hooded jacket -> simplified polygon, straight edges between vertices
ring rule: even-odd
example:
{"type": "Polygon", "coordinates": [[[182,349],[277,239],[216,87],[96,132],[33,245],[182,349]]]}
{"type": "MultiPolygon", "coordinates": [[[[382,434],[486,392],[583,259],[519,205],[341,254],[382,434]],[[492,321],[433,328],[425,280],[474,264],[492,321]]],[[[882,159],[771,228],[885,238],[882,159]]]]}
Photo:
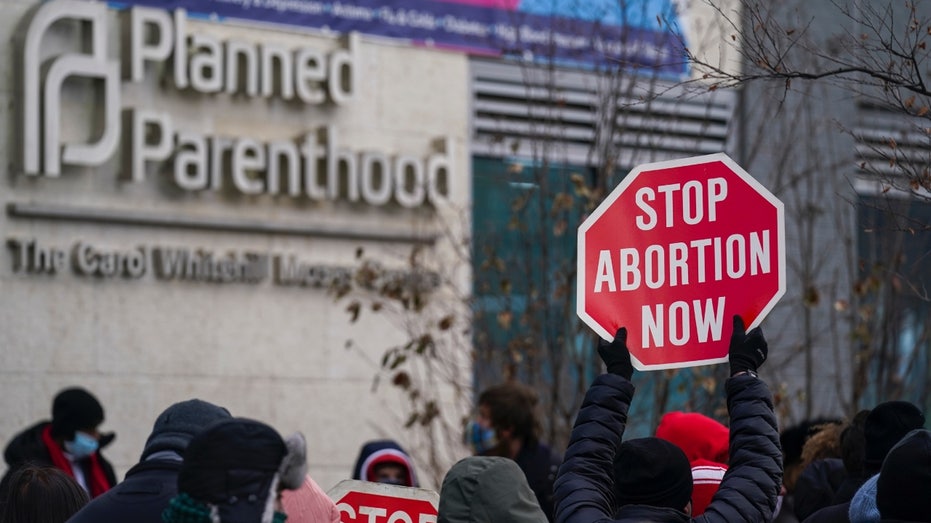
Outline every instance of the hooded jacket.
{"type": "Polygon", "coordinates": [[[375,466],[386,463],[394,463],[402,466],[407,470],[408,483],[401,486],[414,487],[419,487],[411,458],[398,443],[392,440],[379,440],[366,443],[362,448],[353,470],[352,479],[367,481],[375,481],[375,466]]]}
{"type": "Polygon", "coordinates": [[[782,459],[772,397],[764,382],[750,375],[731,377],[725,384],[730,421],[729,467],[716,494],[704,514],[693,519],[679,510],[641,505],[615,507],[613,459],[621,442],[634,389],[630,381],[618,375],[607,374],[597,377],[586,395],[574,426],[565,458],[555,483],[556,523],[634,522],[653,521],[716,523],[743,521],[761,522],[771,520],[782,481],[782,459]]]}
{"type": "Polygon", "coordinates": [[[528,484],[524,473],[514,461],[501,457],[474,456],[461,460],[451,468],[444,479],[441,490],[437,523],[546,523],[547,519],[528,484]]]}
{"type": "MultiPolygon", "coordinates": [[[[42,438],[42,433],[45,428],[50,425],[50,421],[43,421],[21,432],[12,439],[5,449],[4,456],[8,469],[0,482],[0,505],[5,501],[5,491],[11,473],[25,463],[42,466],[53,466],[51,455],[42,438]]],[[[103,456],[98,448],[96,452],[98,461],[108,482],[111,487],[117,484],[117,480],[113,467],[103,456]]],[[[84,474],[85,478],[89,478],[91,473],[89,459],[84,459],[77,462],[84,474]]]]}

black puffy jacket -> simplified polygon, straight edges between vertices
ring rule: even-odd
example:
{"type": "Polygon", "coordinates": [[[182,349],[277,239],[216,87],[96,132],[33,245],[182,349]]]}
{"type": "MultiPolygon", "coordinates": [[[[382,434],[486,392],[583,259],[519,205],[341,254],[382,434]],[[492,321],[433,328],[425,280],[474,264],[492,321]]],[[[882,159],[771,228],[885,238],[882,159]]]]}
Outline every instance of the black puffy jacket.
{"type": "Polygon", "coordinates": [[[635,389],[628,380],[616,375],[606,374],[598,377],[588,391],[575,423],[567,451],[555,483],[556,523],[634,522],[653,521],[714,523],[761,522],[771,521],[782,479],[782,461],[778,430],[770,392],[763,381],[748,375],[732,377],[725,384],[730,421],[729,468],[705,513],[693,519],[679,510],[630,504],[616,511],[613,489],[613,461],[625,430],[628,411],[635,389]]]}

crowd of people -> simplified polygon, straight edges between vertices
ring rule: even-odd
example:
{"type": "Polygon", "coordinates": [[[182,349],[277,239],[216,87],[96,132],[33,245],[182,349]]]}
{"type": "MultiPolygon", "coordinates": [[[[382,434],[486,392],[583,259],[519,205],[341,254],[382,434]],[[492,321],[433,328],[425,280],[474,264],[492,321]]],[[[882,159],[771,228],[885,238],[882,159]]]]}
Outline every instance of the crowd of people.
{"type": "MultiPolygon", "coordinates": [[[[756,374],[768,355],[768,345],[759,327],[746,333],[741,317],[734,317],[729,353],[730,377],[724,385],[729,418],[726,425],[700,413],[672,412],[663,415],[653,437],[623,439],[635,390],[626,330],[619,328],[612,342],[600,344],[598,352],[608,371],[593,381],[580,407],[564,457],[541,441],[536,391],[514,382],[486,389],[478,396],[477,415],[464,437],[476,454],[458,462],[446,473],[439,495],[438,523],[749,522],[931,522],[931,433],[924,429],[925,417],[919,408],[905,401],[889,401],[859,413],[850,420],[819,420],[779,432],[770,389],[756,374]]],[[[299,432],[285,438],[264,422],[233,416],[227,409],[195,398],[171,405],[157,417],[138,461],[120,482],[101,451],[114,437],[99,431],[105,412],[96,397],[80,387],[60,391],[52,402],[52,417],[13,436],[4,453],[8,468],[0,483],[0,523],[128,522],[205,523],[340,522],[340,510],[307,472],[306,442],[299,432]]],[[[414,460],[395,440],[366,442],[353,469],[353,479],[409,487],[419,487],[414,460]]]]}

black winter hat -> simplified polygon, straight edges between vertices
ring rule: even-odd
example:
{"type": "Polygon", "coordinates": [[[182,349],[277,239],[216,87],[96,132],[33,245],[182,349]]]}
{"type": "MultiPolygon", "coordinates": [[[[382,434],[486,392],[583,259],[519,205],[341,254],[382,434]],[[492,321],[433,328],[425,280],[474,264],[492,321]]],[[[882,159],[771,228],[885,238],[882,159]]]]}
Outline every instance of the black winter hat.
{"type": "Polygon", "coordinates": [[[198,399],[193,399],[173,404],[160,414],[156,420],[151,433],[147,440],[141,457],[143,460],[155,452],[170,450],[183,454],[191,440],[195,435],[216,422],[233,417],[227,409],[198,399]]]}
{"type": "Polygon", "coordinates": [[[923,427],[925,423],[925,418],[920,409],[912,403],[905,401],[889,401],[877,405],[866,418],[864,426],[865,450],[864,466],[870,474],[878,472],[888,452],[909,432],[923,427]]]}
{"type": "Polygon", "coordinates": [[[285,442],[275,430],[262,422],[241,418],[230,418],[216,423],[195,435],[186,449],[183,464],[178,477],[178,491],[187,494],[198,501],[217,505],[220,521],[239,522],[259,521],[266,510],[273,483],[287,451],[285,442]]]}
{"type": "Polygon", "coordinates": [[[619,507],[625,505],[636,504],[671,508],[682,511],[691,499],[693,484],[690,464],[685,454],[679,447],[665,440],[653,437],[628,440],[621,444],[614,462],[615,486],[616,499],[619,507]]]}
{"type": "Polygon", "coordinates": [[[87,390],[77,387],[72,387],[59,392],[53,400],[52,409],[51,435],[56,438],[60,437],[70,441],[77,430],[95,428],[104,421],[104,411],[98,400],[87,390]]]}
{"type": "Polygon", "coordinates": [[[896,520],[916,522],[931,522],[931,496],[927,496],[931,489],[931,433],[926,430],[915,430],[908,433],[888,454],[883,464],[877,482],[876,503],[883,520],[896,520]]]}

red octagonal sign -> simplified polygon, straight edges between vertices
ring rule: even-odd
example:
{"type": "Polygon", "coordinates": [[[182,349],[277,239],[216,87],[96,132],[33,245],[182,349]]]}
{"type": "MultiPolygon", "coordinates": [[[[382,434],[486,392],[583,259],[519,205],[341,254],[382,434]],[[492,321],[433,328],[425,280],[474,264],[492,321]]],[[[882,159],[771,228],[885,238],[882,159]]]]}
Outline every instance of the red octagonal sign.
{"type": "Polygon", "coordinates": [[[438,513],[437,509],[439,497],[436,492],[423,489],[354,480],[343,480],[326,493],[335,503],[340,514],[340,523],[436,523],[438,513]]]}
{"type": "Polygon", "coordinates": [[[641,371],[703,365],[727,361],[732,316],[739,313],[749,329],[758,325],[785,292],[785,241],[783,204],[724,153],[636,166],[578,229],[578,250],[577,311],[580,318],[603,338],[610,341],[619,327],[626,327],[633,366],[641,371]]]}

